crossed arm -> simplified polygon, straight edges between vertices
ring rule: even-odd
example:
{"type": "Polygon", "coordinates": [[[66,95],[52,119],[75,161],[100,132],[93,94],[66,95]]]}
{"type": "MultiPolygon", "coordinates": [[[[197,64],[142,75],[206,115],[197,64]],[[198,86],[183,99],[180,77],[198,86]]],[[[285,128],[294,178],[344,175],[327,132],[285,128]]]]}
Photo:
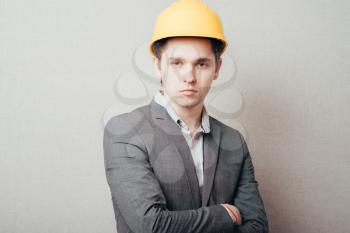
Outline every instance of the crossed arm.
{"type": "MultiPolygon", "coordinates": [[[[146,232],[169,233],[187,232],[192,233],[247,232],[263,233],[267,232],[263,221],[255,221],[260,213],[252,213],[247,210],[245,213],[249,217],[247,225],[240,228],[231,218],[226,209],[220,204],[189,210],[175,211],[171,211],[166,208],[166,200],[161,188],[148,160],[147,151],[139,135],[118,134],[115,130],[127,127],[125,122],[121,123],[115,120],[108,122],[105,128],[103,143],[105,162],[106,176],[111,192],[112,198],[131,230],[136,233],[146,232]]],[[[255,186],[251,161],[247,157],[244,166],[244,172],[242,175],[242,182],[249,182],[240,184],[238,189],[236,201],[238,206],[250,205],[250,193],[255,186]]],[[[254,206],[252,206],[251,211],[255,211],[254,206]]]]}
{"type": "Polygon", "coordinates": [[[237,207],[240,211],[242,218],[242,225],[235,227],[235,233],[268,233],[269,229],[267,217],[264,206],[263,201],[260,195],[258,188],[258,183],[255,178],[254,168],[250,154],[246,143],[244,139],[240,133],[240,136],[243,149],[243,161],[239,183],[233,202],[233,205],[237,207]]]}

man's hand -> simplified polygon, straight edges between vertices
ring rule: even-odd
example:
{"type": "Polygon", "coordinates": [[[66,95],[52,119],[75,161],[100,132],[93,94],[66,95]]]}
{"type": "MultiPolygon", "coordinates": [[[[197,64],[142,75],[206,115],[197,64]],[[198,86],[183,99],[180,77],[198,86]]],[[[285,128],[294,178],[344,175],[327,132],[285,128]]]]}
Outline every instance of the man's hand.
{"type": "Polygon", "coordinates": [[[242,221],[240,213],[237,207],[234,206],[229,204],[220,204],[225,207],[232,219],[236,224],[241,225],[242,223],[242,221]]]}

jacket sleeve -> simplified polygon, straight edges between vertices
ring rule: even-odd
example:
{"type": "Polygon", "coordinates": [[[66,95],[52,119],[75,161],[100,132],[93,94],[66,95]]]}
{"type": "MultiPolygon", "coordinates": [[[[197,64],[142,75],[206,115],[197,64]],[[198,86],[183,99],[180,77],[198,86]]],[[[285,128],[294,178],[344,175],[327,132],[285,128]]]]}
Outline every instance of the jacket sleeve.
{"type": "Polygon", "coordinates": [[[166,200],[156,176],[155,175],[149,162],[147,150],[141,136],[137,132],[136,127],[133,129],[128,125],[126,120],[121,121],[116,117],[110,120],[105,127],[103,139],[103,144],[105,163],[106,178],[111,191],[112,199],[131,230],[136,233],[146,232],[163,233],[177,233],[181,232],[196,233],[205,233],[232,232],[235,225],[224,207],[220,205],[216,205],[195,209],[176,211],[169,211],[166,207],[166,200]]]}
{"type": "Polygon", "coordinates": [[[246,143],[244,139],[240,133],[241,142],[242,143],[243,157],[243,162],[239,182],[236,193],[233,203],[239,210],[241,214],[242,218],[242,225],[238,226],[239,225],[235,226],[235,233],[268,233],[269,228],[268,223],[267,216],[265,211],[264,204],[258,189],[258,183],[255,178],[254,172],[254,168],[250,154],[246,143]]]}

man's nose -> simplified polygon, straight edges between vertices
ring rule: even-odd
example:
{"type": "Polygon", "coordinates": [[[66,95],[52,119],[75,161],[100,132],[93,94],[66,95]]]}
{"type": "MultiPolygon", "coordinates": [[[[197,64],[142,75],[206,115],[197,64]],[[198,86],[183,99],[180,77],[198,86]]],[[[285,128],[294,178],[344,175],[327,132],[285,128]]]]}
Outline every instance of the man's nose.
{"type": "Polygon", "coordinates": [[[187,65],[184,72],[182,76],[182,80],[188,82],[195,82],[196,80],[196,71],[194,66],[190,64],[188,65],[187,65]]]}

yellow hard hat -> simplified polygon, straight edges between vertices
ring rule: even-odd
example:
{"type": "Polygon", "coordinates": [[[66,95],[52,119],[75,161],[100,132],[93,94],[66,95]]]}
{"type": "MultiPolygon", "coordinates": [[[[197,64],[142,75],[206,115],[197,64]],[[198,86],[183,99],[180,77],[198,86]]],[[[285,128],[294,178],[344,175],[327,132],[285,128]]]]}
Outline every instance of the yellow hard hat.
{"type": "Polygon", "coordinates": [[[171,5],[162,12],[160,14],[157,19],[152,39],[149,45],[149,49],[152,55],[154,55],[152,47],[154,43],[158,40],[169,37],[186,36],[205,37],[218,39],[223,42],[223,53],[227,46],[227,42],[224,35],[223,28],[220,17],[204,3],[200,0],[178,0],[171,5]]]}

